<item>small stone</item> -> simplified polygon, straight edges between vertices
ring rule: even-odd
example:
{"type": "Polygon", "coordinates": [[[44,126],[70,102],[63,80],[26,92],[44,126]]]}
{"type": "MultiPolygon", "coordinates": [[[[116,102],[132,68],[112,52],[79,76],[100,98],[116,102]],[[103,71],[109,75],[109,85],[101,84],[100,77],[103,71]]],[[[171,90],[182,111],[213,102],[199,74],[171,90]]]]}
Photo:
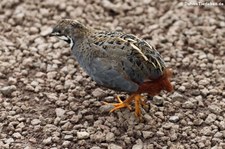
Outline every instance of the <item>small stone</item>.
{"type": "Polygon", "coordinates": [[[42,36],[46,36],[50,34],[52,32],[52,28],[50,27],[46,28],[42,28],[40,35],[42,36]]]}
{"type": "Polygon", "coordinates": [[[78,83],[79,82],[83,80],[83,76],[81,75],[79,75],[75,77],[75,79],[78,83]]]}
{"type": "Polygon", "coordinates": [[[70,122],[66,122],[63,126],[60,127],[64,130],[67,130],[71,129],[72,125],[70,122]]]}
{"type": "Polygon", "coordinates": [[[109,131],[106,135],[106,141],[109,142],[115,141],[115,137],[114,133],[110,132],[109,131]]]}
{"type": "Polygon", "coordinates": [[[207,88],[203,88],[201,91],[202,95],[205,96],[209,94],[209,90],[207,88]]]}
{"type": "Polygon", "coordinates": [[[177,116],[171,116],[169,119],[170,122],[174,122],[175,123],[179,121],[179,117],[177,116]]]}
{"type": "Polygon", "coordinates": [[[43,144],[48,145],[50,145],[52,142],[52,137],[48,137],[48,138],[43,140],[43,144]]]}
{"type": "Polygon", "coordinates": [[[54,72],[49,72],[47,73],[47,77],[48,79],[52,79],[56,77],[57,73],[58,72],[52,71],[54,72]]]}
{"type": "Polygon", "coordinates": [[[111,144],[109,144],[108,149],[124,149],[122,147],[113,143],[111,144]]]}
{"type": "Polygon", "coordinates": [[[195,107],[194,103],[190,101],[187,101],[183,103],[182,107],[188,109],[193,109],[195,107]]]}
{"type": "Polygon", "coordinates": [[[30,32],[31,34],[35,34],[39,32],[39,29],[37,27],[31,26],[30,28],[30,32]]]}
{"type": "Polygon", "coordinates": [[[89,149],[102,149],[98,146],[94,146],[89,149]]]}
{"type": "Polygon", "coordinates": [[[29,142],[34,143],[34,144],[38,142],[37,141],[36,138],[33,137],[29,139],[29,142]]]}
{"type": "Polygon", "coordinates": [[[29,84],[34,87],[38,86],[39,83],[37,81],[33,81],[29,84]]]}
{"type": "Polygon", "coordinates": [[[89,138],[90,134],[88,132],[82,131],[84,132],[77,132],[77,138],[80,139],[85,139],[89,138]]]}
{"type": "Polygon", "coordinates": [[[77,123],[82,117],[82,115],[73,115],[71,119],[70,118],[71,123],[77,123]]]}
{"type": "Polygon", "coordinates": [[[215,121],[217,116],[214,114],[209,114],[205,120],[205,121],[206,124],[210,124],[214,122],[215,121]]]}
{"type": "Polygon", "coordinates": [[[170,137],[171,141],[176,141],[177,139],[177,132],[176,134],[173,130],[170,134],[170,137]]]}
{"type": "Polygon", "coordinates": [[[175,100],[181,101],[185,98],[182,97],[184,96],[178,93],[179,92],[174,92],[172,96],[172,99],[175,100]]]}
{"type": "Polygon", "coordinates": [[[193,123],[194,125],[199,126],[203,123],[203,120],[199,118],[198,118],[194,120],[193,123]]]}
{"type": "Polygon", "coordinates": [[[22,135],[20,133],[16,132],[17,133],[13,133],[12,136],[17,139],[21,139],[22,137],[22,135]]]}
{"type": "Polygon", "coordinates": [[[67,147],[72,143],[69,141],[64,141],[62,145],[63,147],[67,147]]]}
{"type": "Polygon", "coordinates": [[[32,147],[31,146],[27,146],[23,149],[32,149],[32,147]]]}
{"type": "Polygon", "coordinates": [[[179,91],[184,92],[186,90],[185,86],[180,86],[178,89],[179,91]]]}
{"type": "Polygon", "coordinates": [[[208,79],[204,79],[199,81],[199,85],[201,85],[205,86],[209,84],[210,80],[208,79]]]}
{"type": "Polygon", "coordinates": [[[150,131],[142,131],[142,134],[145,139],[153,137],[154,133],[150,131]]]}
{"type": "Polygon", "coordinates": [[[10,144],[14,142],[14,139],[13,138],[9,138],[6,140],[5,141],[6,144],[10,144]]]}
{"type": "Polygon", "coordinates": [[[100,131],[97,131],[96,133],[90,136],[90,139],[95,142],[100,142],[105,141],[106,137],[105,134],[106,136],[106,134],[100,131]]]}
{"type": "Polygon", "coordinates": [[[205,144],[203,142],[199,142],[198,144],[199,148],[205,148],[205,144]]]}
{"type": "Polygon", "coordinates": [[[17,83],[17,79],[12,77],[9,77],[8,82],[10,85],[15,85],[17,83]]]}
{"type": "Polygon", "coordinates": [[[134,145],[133,145],[132,149],[143,149],[143,144],[136,144],[134,145]]]}
{"type": "Polygon", "coordinates": [[[216,138],[222,138],[223,137],[223,133],[219,132],[218,132],[213,136],[216,138]]]}
{"type": "Polygon", "coordinates": [[[169,129],[173,127],[175,125],[173,123],[169,122],[167,123],[165,123],[162,127],[165,129],[169,129]]]}
{"type": "Polygon", "coordinates": [[[106,94],[102,89],[98,88],[96,89],[92,92],[92,95],[95,97],[102,97],[106,95],[106,94]]]}
{"type": "Polygon", "coordinates": [[[100,106],[99,111],[102,113],[107,113],[112,109],[115,107],[111,104],[102,104],[104,105],[100,106]]]}
{"type": "Polygon", "coordinates": [[[206,126],[204,127],[200,130],[200,133],[207,136],[211,135],[212,131],[211,132],[211,127],[206,126]]]}
{"type": "Polygon", "coordinates": [[[219,114],[223,111],[222,110],[219,106],[215,105],[211,105],[208,107],[211,112],[215,114],[219,114]]]}
{"type": "Polygon", "coordinates": [[[151,122],[153,119],[150,115],[146,113],[146,115],[145,113],[143,117],[144,119],[145,120],[148,122],[151,122]]]}
{"type": "Polygon", "coordinates": [[[7,96],[11,96],[12,92],[15,91],[17,90],[15,89],[17,89],[15,85],[10,85],[12,86],[7,86],[0,88],[0,91],[3,95],[9,97],[7,96]]]}
{"type": "Polygon", "coordinates": [[[56,108],[55,110],[57,118],[58,117],[63,117],[65,113],[65,110],[61,108],[56,108]]]}
{"type": "Polygon", "coordinates": [[[38,119],[33,119],[31,122],[32,125],[37,125],[41,123],[42,122],[38,119]]]}
{"type": "Polygon", "coordinates": [[[73,138],[73,135],[65,135],[64,138],[66,140],[73,140],[74,136],[73,138]]]}
{"type": "Polygon", "coordinates": [[[162,97],[158,96],[154,96],[153,99],[153,103],[158,106],[162,106],[164,101],[162,97]]]}
{"type": "Polygon", "coordinates": [[[161,137],[165,135],[162,131],[158,131],[156,132],[157,136],[161,137]]]}

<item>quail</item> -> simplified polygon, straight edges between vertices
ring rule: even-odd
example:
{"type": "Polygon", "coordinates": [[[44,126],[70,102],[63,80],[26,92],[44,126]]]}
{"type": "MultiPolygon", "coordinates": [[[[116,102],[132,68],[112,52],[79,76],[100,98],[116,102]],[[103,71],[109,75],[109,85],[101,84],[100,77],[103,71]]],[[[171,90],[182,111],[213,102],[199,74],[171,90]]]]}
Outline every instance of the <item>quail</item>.
{"type": "Polygon", "coordinates": [[[141,111],[140,106],[143,105],[143,100],[142,93],[146,93],[152,97],[159,94],[163,90],[170,92],[174,89],[170,81],[172,74],[172,70],[166,67],[164,62],[160,54],[155,48],[145,41],[132,34],[129,34],[118,31],[101,31],[95,30],[87,26],[76,20],[64,19],[58,22],[53,29],[51,36],[55,36],[67,42],[70,46],[72,50],[72,54],[86,73],[98,84],[111,89],[126,92],[131,95],[123,101],[117,96],[118,103],[107,103],[113,105],[114,107],[110,112],[114,111],[121,108],[126,108],[131,109],[131,102],[134,101],[135,105],[135,114],[137,117],[141,117],[141,111]]]}

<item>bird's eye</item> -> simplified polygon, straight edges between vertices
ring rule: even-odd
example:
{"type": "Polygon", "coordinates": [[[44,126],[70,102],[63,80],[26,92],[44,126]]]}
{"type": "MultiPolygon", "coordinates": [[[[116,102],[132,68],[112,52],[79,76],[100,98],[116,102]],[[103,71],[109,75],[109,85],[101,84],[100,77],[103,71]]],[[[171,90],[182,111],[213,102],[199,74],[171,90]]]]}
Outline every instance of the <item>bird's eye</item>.
{"type": "Polygon", "coordinates": [[[59,34],[61,34],[61,30],[59,30],[55,31],[59,34]]]}

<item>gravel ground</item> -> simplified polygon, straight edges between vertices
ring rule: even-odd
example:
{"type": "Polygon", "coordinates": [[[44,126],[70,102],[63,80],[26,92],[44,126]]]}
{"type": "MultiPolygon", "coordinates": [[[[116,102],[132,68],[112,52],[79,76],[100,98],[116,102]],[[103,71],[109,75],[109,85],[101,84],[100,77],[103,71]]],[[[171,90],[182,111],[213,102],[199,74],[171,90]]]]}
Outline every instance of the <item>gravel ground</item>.
{"type": "Polygon", "coordinates": [[[67,1],[63,0],[48,0],[41,2],[34,0],[1,0],[0,5],[0,95],[0,149],[7,149],[57,149],[61,148],[76,149],[99,149],[103,148],[114,149],[178,149],[191,149],[204,148],[221,149],[225,148],[225,41],[225,1],[223,6],[191,6],[182,2],[162,0],[158,1],[144,0],[138,3],[134,0],[124,0],[125,2],[118,0],[111,2],[107,0],[91,0],[87,2],[80,0],[67,1]],[[126,32],[135,34],[147,40],[158,49],[169,67],[173,68],[174,76],[172,81],[175,86],[175,91],[169,94],[163,93],[152,100],[149,99],[149,107],[143,109],[143,122],[136,119],[133,112],[126,109],[111,113],[107,113],[111,107],[102,105],[102,101],[114,102],[114,94],[126,95],[123,93],[114,91],[97,86],[79,67],[76,61],[70,54],[69,45],[57,39],[45,36],[51,31],[51,27],[61,18],[70,18],[77,19],[95,28],[109,30],[122,30],[126,32]]]}

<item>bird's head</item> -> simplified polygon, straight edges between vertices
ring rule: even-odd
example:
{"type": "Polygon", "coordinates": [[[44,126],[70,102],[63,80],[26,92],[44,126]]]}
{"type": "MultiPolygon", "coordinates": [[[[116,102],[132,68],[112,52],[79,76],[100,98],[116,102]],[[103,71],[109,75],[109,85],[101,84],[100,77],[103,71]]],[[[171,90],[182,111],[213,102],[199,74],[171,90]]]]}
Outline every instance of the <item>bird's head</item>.
{"type": "Polygon", "coordinates": [[[65,41],[70,44],[71,44],[76,40],[83,37],[89,33],[89,29],[83,25],[83,24],[78,21],[69,19],[62,19],[64,20],[60,20],[53,29],[51,34],[49,35],[51,36],[55,36],[65,41]]]}

